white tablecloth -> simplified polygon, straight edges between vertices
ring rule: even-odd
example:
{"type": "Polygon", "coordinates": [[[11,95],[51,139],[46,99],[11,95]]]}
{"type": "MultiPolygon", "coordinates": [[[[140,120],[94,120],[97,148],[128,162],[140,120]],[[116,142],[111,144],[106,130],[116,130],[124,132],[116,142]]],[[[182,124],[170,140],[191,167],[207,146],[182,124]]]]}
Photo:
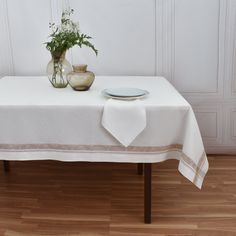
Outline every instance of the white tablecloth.
{"type": "Polygon", "coordinates": [[[64,89],[56,89],[52,87],[46,77],[6,77],[0,80],[0,160],[43,160],[47,159],[65,161],[119,162],[140,163],[153,163],[171,159],[178,159],[180,172],[197,186],[201,188],[204,177],[208,169],[208,163],[198,126],[194,114],[190,105],[175,89],[167,80],[161,77],[124,77],[97,77],[94,84],[88,92],[77,92],[68,87],[64,89]],[[150,94],[144,101],[147,117],[147,125],[143,132],[135,139],[129,147],[123,147],[101,124],[103,109],[107,99],[101,95],[101,90],[110,87],[135,87],[149,90],[150,94]]]}

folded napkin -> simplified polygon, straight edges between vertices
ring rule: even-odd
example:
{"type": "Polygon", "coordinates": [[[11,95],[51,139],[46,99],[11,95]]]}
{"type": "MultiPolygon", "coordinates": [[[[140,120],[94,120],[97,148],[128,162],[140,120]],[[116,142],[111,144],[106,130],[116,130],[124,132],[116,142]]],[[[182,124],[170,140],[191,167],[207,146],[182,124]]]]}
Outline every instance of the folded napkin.
{"type": "Polygon", "coordinates": [[[126,147],[128,147],[141,132],[145,129],[146,125],[146,111],[142,101],[138,100],[130,101],[125,101],[110,99],[105,104],[103,113],[102,122],[103,127],[108,131],[122,144],[126,147]]]}

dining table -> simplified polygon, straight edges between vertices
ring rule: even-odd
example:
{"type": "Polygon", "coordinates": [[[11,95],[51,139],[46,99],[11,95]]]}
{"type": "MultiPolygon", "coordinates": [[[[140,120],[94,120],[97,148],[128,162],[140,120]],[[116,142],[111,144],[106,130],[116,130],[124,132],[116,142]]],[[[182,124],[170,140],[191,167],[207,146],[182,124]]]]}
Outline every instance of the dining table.
{"type": "Polygon", "coordinates": [[[47,160],[53,160],[67,162],[102,162],[125,163],[136,163],[138,167],[138,173],[144,175],[144,223],[151,223],[152,191],[152,164],[171,159],[178,160],[178,171],[198,188],[202,188],[203,181],[209,167],[199,127],[193,110],[191,106],[166,78],[155,76],[96,76],[95,82],[88,91],[75,91],[69,86],[63,89],[57,89],[53,87],[45,76],[8,76],[0,79],[0,158],[3,162],[6,174],[10,174],[10,161],[47,160]],[[114,89],[117,88],[134,88],[146,91],[146,95],[130,99],[108,96],[104,93],[105,89],[114,89]]]}

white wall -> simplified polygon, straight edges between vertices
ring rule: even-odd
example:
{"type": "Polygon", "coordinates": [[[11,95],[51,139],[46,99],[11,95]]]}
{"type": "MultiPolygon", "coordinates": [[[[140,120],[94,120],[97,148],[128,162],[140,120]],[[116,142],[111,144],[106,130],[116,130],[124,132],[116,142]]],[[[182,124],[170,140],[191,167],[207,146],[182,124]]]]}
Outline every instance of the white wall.
{"type": "Polygon", "coordinates": [[[163,75],[174,84],[193,106],[197,116],[207,150],[214,153],[219,152],[236,152],[236,66],[236,4],[236,0],[98,0],[0,0],[0,77],[7,75],[38,75],[45,74],[45,68],[50,56],[43,45],[49,32],[48,27],[48,22],[59,18],[62,8],[69,4],[75,9],[83,31],[94,36],[94,42],[99,51],[98,58],[89,49],[74,49],[67,54],[72,63],[84,63],[89,64],[90,69],[101,75],[163,75]]]}

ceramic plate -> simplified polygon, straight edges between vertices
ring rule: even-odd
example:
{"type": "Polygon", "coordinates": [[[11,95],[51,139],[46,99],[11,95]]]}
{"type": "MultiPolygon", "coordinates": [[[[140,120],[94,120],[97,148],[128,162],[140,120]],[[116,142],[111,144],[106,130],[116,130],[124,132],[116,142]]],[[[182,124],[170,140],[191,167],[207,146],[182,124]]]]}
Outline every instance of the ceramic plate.
{"type": "Polygon", "coordinates": [[[139,98],[142,98],[149,94],[149,92],[148,91],[136,88],[110,88],[108,89],[104,89],[102,93],[106,96],[112,98],[124,100],[131,100],[139,98]]]}

